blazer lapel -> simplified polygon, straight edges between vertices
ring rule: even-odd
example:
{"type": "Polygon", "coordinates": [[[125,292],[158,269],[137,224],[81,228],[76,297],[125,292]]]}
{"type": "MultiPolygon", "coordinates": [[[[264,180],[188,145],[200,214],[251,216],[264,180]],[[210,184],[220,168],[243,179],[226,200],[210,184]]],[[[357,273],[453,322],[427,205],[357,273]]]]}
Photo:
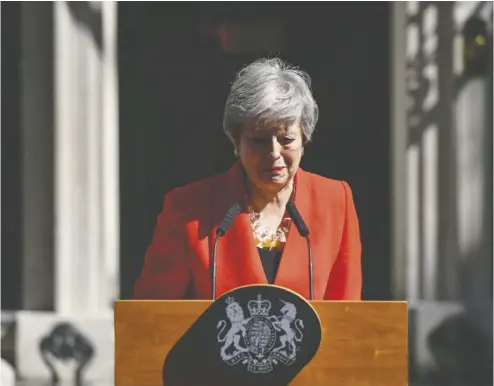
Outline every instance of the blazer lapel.
{"type": "Polygon", "coordinates": [[[212,234],[210,238],[210,253],[211,259],[213,245],[219,223],[233,204],[238,203],[242,206],[242,211],[235,219],[231,227],[219,241],[217,249],[217,277],[216,287],[218,296],[227,291],[239,286],[256,283],[266,284],[267,280],[255,245],[249,218],[246,207],[246,195],[241,165],[237,162],[225,175],[224,188],[213,200],[213,219],[212,234]]]}
{"type": "MultiPolygon", "coordinates": [[[[238,162],[225,174],[225,178],[222,182],[224,189],[214,196],[212,208],[212,233],[210,239],[210,253],[211,259],[214,240],[219,223],[233,204],[238,203],[242,205],[242,212],[237,216],[228,232],[220,239],[217,250],[217,280],[216,284],[217,292],[217,297],[226,292],[239,286],[251,284],[267,284],[267,280],[254,240],[246,206],[244,180],[241,166],[238,162]]],[[[291,223],[289,233],[274,284],[294,290],[303,296],[309,299],[309,277],[307,244],[305,238],[300,235],[295,225],[291,223]]],[[[305,222],[310,226],[310,193],[309,182],[303,170],[299,169],[296,176],[295,204],[305,222]]]]}
{"type": "MultiPolygon", "coordinates": [[[[275,285],[289,288],[297,292],[303,296],[309,299],[309,272],[307,242],[305,238],[301,236],[293,222],[290,226],[287,242],[284,249],[275,281],[275,285]]],[[[307,179],[304,171],[299,169],[296,176],[296,181],[295,204],[304,221],[309,226],[310,222],[310,190],[308,186],[309,181],[307,179]]]]}

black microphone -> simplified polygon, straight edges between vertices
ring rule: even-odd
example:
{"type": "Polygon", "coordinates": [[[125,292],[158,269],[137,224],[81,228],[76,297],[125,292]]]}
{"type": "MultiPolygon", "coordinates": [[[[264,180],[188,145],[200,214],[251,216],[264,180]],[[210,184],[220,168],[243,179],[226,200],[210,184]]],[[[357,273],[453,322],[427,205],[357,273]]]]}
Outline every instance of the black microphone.
{"type": "Polygon", "coordinates": [[[212,281],[212,300],[215,300],[216,296],[216,263],[217,247],[220,237],[225,235],[227,231],[231,226],[236,216],[240,213],[241,209],[240,204],[236,203],[229,208],[226,215],[220,223],[216,231],[216,235],[213,250],[213,258],[211,271],[212,281]]]}
{"type": "Polygon", "coordinates": [[[309,234],[309,230],[302,218],[293,201],[287,202],[286,208],[296,227],[301,236],[305,237],[307,242],[308,254],[309,274],[310,296],[310,300],[313,300],[313,269],[312,254],[309,234]]]}

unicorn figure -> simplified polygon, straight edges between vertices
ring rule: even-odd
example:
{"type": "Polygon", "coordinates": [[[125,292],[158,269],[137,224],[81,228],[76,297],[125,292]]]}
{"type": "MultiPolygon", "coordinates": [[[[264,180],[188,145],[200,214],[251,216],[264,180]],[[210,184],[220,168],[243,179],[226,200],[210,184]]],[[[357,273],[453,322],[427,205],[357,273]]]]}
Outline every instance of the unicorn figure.
{"type": "Polygon", "coordinates": [[[280,311],[281,311],[282,315],[272,322],[276,330],[283,333],[280,337],[280,346],[276,347],[273,351],[279,351],[290,348],[292,352],[286,355],[290,358],[294,358],[297,350],[296,342],[301,342],[303,338],[303,334],[301,330],[304,326],[302,319],[296,319],[297,313],[295,305],[280,299],[284,304],[280,311]],[[294,327],[292,329],[292,322],[294,327]]]}

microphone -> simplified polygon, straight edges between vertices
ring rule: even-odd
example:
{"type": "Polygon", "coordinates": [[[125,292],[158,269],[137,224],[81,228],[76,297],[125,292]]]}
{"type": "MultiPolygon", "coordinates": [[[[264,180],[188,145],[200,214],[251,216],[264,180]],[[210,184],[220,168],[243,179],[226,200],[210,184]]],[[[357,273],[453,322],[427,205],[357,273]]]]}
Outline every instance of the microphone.
{"type": "Polygon", "coordinates": [[[307,243],[308,253],[308,264],[309,272],[310,300],[313,300],[313,285],[314,287],[313,278],[313,270],[312,253],[309,234],[309,230],[302,218],[293,201],[287,202],[286,208],[296,227],[301,236],[305,237],[307,243]]]}
{"type": "Polygon", "coordinates": [[[240,204],[236,203],[229,208],[225,216],[220,223],[216,231],[216,235],[213,250],[213,258],[211,271],[212,281],[212,300],[214,301],[216,297],[216,263],[217,247],[220,237],[224,236],[227,231],[231,226],[236,216],[240,213],[241,209],[240,204]]]}

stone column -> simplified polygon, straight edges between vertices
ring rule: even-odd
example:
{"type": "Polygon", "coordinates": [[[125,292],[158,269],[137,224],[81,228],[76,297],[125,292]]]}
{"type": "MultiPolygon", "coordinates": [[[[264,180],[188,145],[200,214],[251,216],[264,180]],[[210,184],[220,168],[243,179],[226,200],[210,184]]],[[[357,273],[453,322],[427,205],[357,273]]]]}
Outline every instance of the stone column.
{"type": "Polygon", "coordinates": [[[99,314],[111,312],[113,300],[118,296],[119,212],[118,139],[116,41],[116,2],[58,2],[54,4],[55,98],[55,268],[55,311],[64,314],[99,314]]]}

